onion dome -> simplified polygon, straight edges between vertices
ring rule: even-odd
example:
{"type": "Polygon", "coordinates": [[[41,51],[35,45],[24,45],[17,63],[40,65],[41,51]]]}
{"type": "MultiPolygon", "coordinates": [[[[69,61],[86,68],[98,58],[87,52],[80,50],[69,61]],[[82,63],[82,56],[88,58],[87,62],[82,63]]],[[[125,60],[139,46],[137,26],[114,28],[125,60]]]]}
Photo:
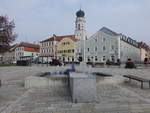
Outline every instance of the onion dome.
{"type": "Polygon", "coordinates": [[[78,12],[77,10],[76,16],[79,17],[84,17],[85,15],[84,11],[82,11],[81,8],[78,12]]]}

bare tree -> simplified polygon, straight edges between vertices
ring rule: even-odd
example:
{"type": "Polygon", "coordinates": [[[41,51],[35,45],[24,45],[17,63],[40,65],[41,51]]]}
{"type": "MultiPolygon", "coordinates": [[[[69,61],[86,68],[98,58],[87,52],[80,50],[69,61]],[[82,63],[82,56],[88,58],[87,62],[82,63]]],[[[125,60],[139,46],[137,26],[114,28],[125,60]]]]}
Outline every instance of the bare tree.
{"type": "Polygon", "coordinates": [[[15,40],[17,36],[14,32],[15,25],[13,21],[9,21],[7,16],[0,16],[0,53],[2,53],[8,50],[10,46],[10,45],[14,40],[15,42],[15,40]]]}

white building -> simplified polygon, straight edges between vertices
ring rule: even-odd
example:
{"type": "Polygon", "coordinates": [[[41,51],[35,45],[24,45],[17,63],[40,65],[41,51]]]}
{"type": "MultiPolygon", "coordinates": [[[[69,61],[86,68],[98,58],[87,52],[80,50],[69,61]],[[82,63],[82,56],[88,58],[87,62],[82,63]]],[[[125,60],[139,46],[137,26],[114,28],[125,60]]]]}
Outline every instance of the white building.
{"type": "Polygon", "coordinates": [[[140,49],[138,43],[139,42],[135,42],[137,41],[132,39],[131,38],[124,35],[120,34],[120,47],[119,45],[120,51],[120,59],[123,63],[124,62],[128,59],[130,59],[135,62],[140,62],[140,49]]]}
{"type": "Polygon", "coordinates": [[[105,27],[104,27],[98,31],[87,40],[86,39],[85,45],[86,47],[85,52],[86,62],[90,61],[95,62],[104,62],[108,59],[115,62],[118,58],[119,59],[123,62],[125,62],[129,58],[135,61],[139,61],[140,59],[140,50],[138,46],[138,43],[134,40],[121,34],[116,33],[109,29],[105,27]]]}
{"type": "Polygon", "coordinates": [[[16,62],[18,59],[19,61],[21,57],[30,57],[37,58],[39,55],[39,45],[28,43],[23,42],[19,44],[18,45],[15,50],[15,56],[16,62]]]}
{"type": "Polygon", "coordinates": [[[47,39],[40,42],[40,56],[44,56],[55,57],[56,55],[56,45],[60,39],[56,37],[58,36],[54,35],[53,36],[47,39]]]}

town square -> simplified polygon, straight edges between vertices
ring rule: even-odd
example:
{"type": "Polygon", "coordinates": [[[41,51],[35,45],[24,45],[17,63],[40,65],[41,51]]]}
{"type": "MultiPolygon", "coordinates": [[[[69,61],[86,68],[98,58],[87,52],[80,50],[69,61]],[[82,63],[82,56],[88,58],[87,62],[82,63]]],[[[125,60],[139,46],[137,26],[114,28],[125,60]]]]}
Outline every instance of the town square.
{"type": "Polygon", "coordinates": [[[9,2],[9,0],[2,0],[0,7],[0,113],[150,113],[150,43],[148,30],[150,26],[148,12],[150,3],[148,0],[138,1],[128,1],[113,0],[109,2],[102,0],[87,1],[75,0],[50,1],[30,0],[24,1],[14,0],[14,2],[9,2]]]}

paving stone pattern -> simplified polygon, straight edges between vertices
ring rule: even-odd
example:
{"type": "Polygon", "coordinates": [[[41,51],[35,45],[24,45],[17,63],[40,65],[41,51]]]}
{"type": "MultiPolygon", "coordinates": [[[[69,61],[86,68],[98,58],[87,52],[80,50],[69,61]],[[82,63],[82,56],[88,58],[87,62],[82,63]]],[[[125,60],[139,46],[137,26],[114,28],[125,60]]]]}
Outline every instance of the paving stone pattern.
{"type": "MultiPolygon", "coordinates": [[[[120,68],[96,68],[88,69],[92,72],[98,71],[99,72],[104,72],[110,74],[112,74],[116,77],[112,77],[104,78],[100,79],[97,85],[97,89],[98,95],[97,93],[98,98],[96,103],[72,103],[70,93],[67,87],[62,87],[35,89],[24,89],[24,79],[29,76],[42,72],[55,71],[56,69],[55,67],[45,67],[47,66],[40,67],[34,66],[32,67],[0,67],[0,78],[2,81],[2,87],[0,87],[0,113],[150,113],[150,90],[146,84],[144,90],[140,89],[140,84],[134,80],[130,83],[122,81],[123,77],[120,75],[127,74],[132,74],[150,79],[150,72],[148,68],[144,69],[145,68],[137,69],[132,69],[132,70],[120,68]],[[119,78],[121,82],[118,82],[119,78]]],[[[56,68],[61,70],[62,68],[61,66],[56,68]]],[[[65,68],[69,68],[67,67],[62,67],[65,68]]]]}

